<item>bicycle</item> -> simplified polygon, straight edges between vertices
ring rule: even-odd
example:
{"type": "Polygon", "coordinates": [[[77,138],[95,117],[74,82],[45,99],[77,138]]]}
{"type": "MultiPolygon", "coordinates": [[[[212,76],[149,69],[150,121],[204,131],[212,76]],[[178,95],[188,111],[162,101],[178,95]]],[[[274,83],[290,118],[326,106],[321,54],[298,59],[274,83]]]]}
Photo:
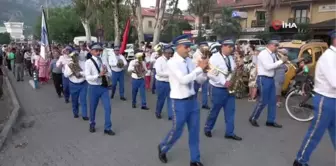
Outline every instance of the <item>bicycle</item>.
{"type": "Polygon", "coordinates": [[[314,96],[313,87],[314,83],[312,78],[309,76],[305,76],[299,75],[294,77],[291,84],[291,90],[287,93],[285,103],[286,110],[290,116],[292,118],[298,121],[303,122],[311,121],[314,117],[314,113],[313,110],[314,108],[312,104],[312,97],[314,96]],[[292,101],[299,101],[297,104],[291,105],[292,101]],[[295,97],[298,97],[298,100],[295,99],[295,97]],[[303,117],[299,116],[303,114],[303,117]]]}

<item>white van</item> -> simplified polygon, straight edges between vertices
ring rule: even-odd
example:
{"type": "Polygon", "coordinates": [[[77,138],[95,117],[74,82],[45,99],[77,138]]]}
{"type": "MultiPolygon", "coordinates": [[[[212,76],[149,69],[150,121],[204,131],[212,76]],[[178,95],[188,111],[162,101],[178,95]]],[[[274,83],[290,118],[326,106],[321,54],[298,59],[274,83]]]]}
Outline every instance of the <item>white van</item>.
{"type": "Polygon", "coordinates": [[[252,38],[250,39],[237,39],[236,44],[242,45],[244,44],[248,44],[258,46],[266,46],[265,40],[264,42],[262,39],[252,38]]]}

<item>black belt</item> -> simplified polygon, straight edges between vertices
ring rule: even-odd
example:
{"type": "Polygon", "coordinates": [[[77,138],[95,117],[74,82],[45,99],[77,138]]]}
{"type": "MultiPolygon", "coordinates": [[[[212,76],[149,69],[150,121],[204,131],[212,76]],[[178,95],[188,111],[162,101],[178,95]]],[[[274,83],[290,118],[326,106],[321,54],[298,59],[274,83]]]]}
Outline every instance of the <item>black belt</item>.
{"type": "Polygon", "coordinates": [[[260,77],[272,78],[273,80],[273,77],[271,77],[263,75],[257,75],[260,77]]]}
{"type": "Polygon", "coordinates": [[[178,100],[189,100],[194,99],[195,95],[193,95],[186,98],[180,99],[178,100]]]}

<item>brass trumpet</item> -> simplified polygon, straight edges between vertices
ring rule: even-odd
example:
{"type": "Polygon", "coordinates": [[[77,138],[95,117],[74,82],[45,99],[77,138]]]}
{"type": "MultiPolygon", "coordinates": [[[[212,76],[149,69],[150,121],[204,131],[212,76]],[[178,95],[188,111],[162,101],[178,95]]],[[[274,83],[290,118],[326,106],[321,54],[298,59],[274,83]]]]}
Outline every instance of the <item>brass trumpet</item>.
{"type": "MultiPolygon", "coordinates": [[[[286,64],[293,67],[295,69],[297,69],[296,65],[295,65],[291,62],[290,61],[286,61],[285,64],[286,64]]],[[[276,55],[278,59],[282,59],[282,57],[286,56],[280,52],[276,52],[278,53],[276,55]]]]}

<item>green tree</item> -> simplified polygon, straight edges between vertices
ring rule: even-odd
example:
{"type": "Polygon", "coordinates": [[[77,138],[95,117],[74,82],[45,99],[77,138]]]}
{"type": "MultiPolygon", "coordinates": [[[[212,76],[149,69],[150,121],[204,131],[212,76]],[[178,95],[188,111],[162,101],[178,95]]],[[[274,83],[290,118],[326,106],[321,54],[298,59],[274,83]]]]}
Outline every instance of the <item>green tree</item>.
{"type": "Polygon", "coordinates": [[[0,33],[0,44],[9,44],[11,40],[10,35],[9,33],[0,33]]]}
{"type": "Polygon", "coordinates": [[[166,28],[161,32],[161,36],[160,38],[162,42],[167,42],[167,43],[171,42],[174,37],[181,35],[184,30],[192,30],[192,26],[187,22],[183,20],[172,20],[171,19],[170,24],[166,25],[166,28]]]}
{"type": "MultiPolygon", "coordinates": [[[[73,9],[72,7],[68,6],[69,7],[50,8],[49,11],[49,19],[47,19],[48,28],[49,36],[50,40],[60,43],[67,43],[72,42],[74,37],[78,36],[82,36],[85,32],[82,26],[81,21],[79,17],[73,9]]],[[[41,33],[41,21],[38,21],[35,27],[35,35],[39,40],[41,33]]],[[[41,17],[38,19],[41,20],[41,17]]]]}
{"type": "Polygon", "coordinates": [[[235,19],[237,18],[232,18],[232,14],[233,10],[232,8],[224,7],[222,10],[220,19],[216,20],[218,21],[213,21],[212,24],[213,33],[220,37],[231,36],[238,36],[241,30],[241,26],[239,20],[235,19]]]}

